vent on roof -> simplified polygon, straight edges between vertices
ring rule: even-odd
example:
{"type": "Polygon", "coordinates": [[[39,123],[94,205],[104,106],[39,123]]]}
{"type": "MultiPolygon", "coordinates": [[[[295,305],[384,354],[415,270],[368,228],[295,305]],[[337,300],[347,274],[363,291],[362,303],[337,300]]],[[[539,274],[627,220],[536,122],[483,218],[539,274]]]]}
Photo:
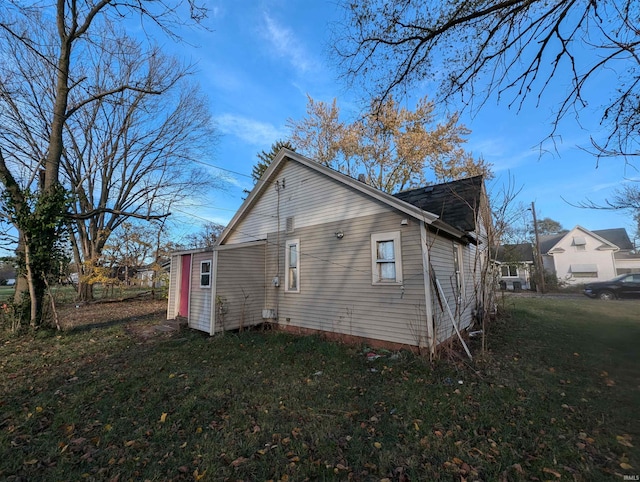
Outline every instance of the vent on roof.
{"type": "Polygon", "coordinates": [[[286,232],[288,233],[292,233],[294,230],[295,229],[294,224],[294,217],[287,217],[286,220],[286,232]]]}
{"type": "Polygon", "coordinates": [[[433,191],[433,186],[428,186],[426,187],[425,187],[423,192],[426,193],[434,192],[433,191]]]}

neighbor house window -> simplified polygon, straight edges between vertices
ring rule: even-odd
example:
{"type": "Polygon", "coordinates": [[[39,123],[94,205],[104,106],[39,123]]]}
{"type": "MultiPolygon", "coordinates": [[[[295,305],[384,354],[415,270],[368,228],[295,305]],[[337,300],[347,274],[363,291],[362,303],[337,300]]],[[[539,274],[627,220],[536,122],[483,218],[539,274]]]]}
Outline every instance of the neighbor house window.
{"type": "Polygon", "coordinates": [[[300,243],[298,239],[286,241],[285,258],[286,256],[285,287],[285,291],[290,292],[300,292],[300,281],[299,277],[300,273],[300,243]]]}
{"type": "Polygon", "coordinates": [[[517,266],[511,265],[502,265],[501,268],[501,273],[502,277],[517,277],[518,275],[518,271],[517,266]]]}
{"type": "Polygon", "coordinates": [[[211,261],[202,261],[200,265],[200,287],[206,288],[211,286],[211,261]]]}
{"type": "Polygon", "coordinates": [[[578,278],[598,278],[598,269],[596,264],[570,264],[570,270],[573,277],[578,278]]]}
{"type": "Polygon", "coordinates": [[[400,231],[393,232],[372,234],[371,239],[372,269],[372,284],[402,283],[402,262],[400,236],[400,231]]]}

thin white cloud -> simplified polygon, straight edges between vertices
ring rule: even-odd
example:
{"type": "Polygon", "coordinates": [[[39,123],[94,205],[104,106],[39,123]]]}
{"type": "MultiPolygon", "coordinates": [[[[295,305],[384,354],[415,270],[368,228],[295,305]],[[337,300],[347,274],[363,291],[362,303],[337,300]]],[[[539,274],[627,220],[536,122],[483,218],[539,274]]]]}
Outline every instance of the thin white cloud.
{"type": "Polygon", "coordinates": [[[607,190],[615,188],[621,188],[624,184],[635,183],[640,182],[640,178],[631,177],[626,179],[613,181],[612,182],[602,183],[596,184],[590,191],[597,192],[607,190]]]}
{"type": "Polygon", "coordinates": [[[526,148],[519,147],[515,148],[507,141],[501,138],[485,138],[481,140],[469,144],[470,149],[476,157],[482,156],[487,161],[493,165],[492,170],[497,173],[503,171],[511,170],[532,162],[537,162],[540,157],[540,151],[534,147],[526,148]]]}
{"type": "Polygon", "coordinates": [[[287,59],[296,70],[303,74],[312,71],[316,69],[316,63],[312,56],[304,47],[302,41],[296,37],[295,33],[289,28],[276,22],[269,14],[265,12],[264,17],[265,26],[264,37],[272,48],[275,55],[279,57],[287,59]]]}
{"type": "Polygon", "coordinates": [[[277,139],[285,137],[286,134],[284,130],[271,124],[232,114],[223,114],[215,118],[217,126],[223,134],[228,134],[233,135],[244,141],[253,145],[259,146],[270,145],[277,139]]]}

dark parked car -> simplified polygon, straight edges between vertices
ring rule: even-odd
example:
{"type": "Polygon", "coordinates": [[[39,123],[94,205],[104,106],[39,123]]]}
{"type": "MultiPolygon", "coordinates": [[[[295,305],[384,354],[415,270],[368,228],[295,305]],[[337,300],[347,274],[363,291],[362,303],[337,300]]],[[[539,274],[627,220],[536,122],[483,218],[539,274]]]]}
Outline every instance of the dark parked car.
{"type": "Polygon", "coordinates": [[[585,295],[592,298],[598,298],[604,300],[610,300],[618,298],[630,298],[635,297],[640,298],[640,273],[636,274],[626,274],[618,276],[608,281],[590,283],[585,286],[584,291],[585,295]]]}

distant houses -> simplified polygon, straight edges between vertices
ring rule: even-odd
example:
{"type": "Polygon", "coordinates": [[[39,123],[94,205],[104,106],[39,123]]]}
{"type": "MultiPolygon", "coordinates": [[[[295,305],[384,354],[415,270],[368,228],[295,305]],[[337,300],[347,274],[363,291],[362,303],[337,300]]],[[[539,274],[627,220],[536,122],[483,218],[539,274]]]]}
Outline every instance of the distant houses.
{"type": "MultiPolygon", "coordinates": [[[[640,254],[635,251],[634,246],[624,228],[616,228],[600,230],[589,230],[581,226],[576,226],[572,229],[559,234],[540,236],[540,254],[545,273],[555,275],[561,285],[576,285],[590,282],[607,280],[621,274],[630,273],[640,273],[640,254]]],[[[504,245],[496,249],[494,260],[499,287],[504,290],[535,289],[535,250],[533,245],[529,243],[504,245]]]]}
{"type": "Polygon", "coordinates": [[[591,231],[579,225],[565,233],[551,236],[542,236],[540,240],[540,250],[545,271],[554,273],[560,282],[571,285],[610,279],[620,274],[640,272],[640,254],[636,253],[627,233],[624,228],[617,228],[591,231]]]}
{"type": "Polygon", "coordinates": [[[497,272],[499,285],[502,290],[512,290],[516,291],[534,289],[533,283],[534,261],[533,247],[531,243],[523,243],[521,244],[503,245],[498,247],[495,254],[494,261],[497,272]]]}

